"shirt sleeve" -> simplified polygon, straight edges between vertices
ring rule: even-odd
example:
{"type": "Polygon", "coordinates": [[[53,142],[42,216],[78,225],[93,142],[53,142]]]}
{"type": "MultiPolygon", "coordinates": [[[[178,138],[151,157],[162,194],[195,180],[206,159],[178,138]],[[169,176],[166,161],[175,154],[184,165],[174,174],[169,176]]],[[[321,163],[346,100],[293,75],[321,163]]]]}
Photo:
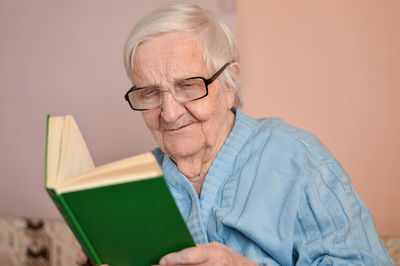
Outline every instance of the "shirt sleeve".
{"type": "Polygon", "coordinates": [[[347,175],[338,163],[330,163],[316,168],[313,178],[309,178],[304,187],[304,191],[296,217],[293,254],[296,265],[394,265],[388,253],[377,235],[372,216],[365,204],[355,191],[347,175]]]}

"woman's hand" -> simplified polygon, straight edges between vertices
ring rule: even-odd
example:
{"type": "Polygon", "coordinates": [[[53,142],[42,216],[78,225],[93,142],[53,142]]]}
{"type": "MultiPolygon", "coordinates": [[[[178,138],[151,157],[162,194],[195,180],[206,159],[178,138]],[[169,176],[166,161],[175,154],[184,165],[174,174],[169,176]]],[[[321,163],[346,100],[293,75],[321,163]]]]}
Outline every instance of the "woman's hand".
{"type": "MultiPolygon", "coordinates": [[[[171,253],[160,259],[159,266],[183,265],[189,265],[256,265],[255,263],[243,256],[237,253],[230,248],[218,242],[213,242],[206,244],[200,244],[195,247],[187,248],[175,253],[171,253]]],[[[81,266],[87,266],[91,265],[86,254],[81,249],[77,255],[76,259],[76,263],[81,266]]],[[[101,265],[104,266],[109,266],[107,265],[101,265]]]]}
{"type": "MultiPolygon", "coordinates": [[[[76,257],[76,263],[80,266],[89,266],[92,264],[89,261],[87,256],[81,248],[78,252],[78,253],[76,257]]],[[[108,266],[107,264],[103,264],[102,266],[108,266]]]]}
{"type": "Polygon", "coordinates": [[[171,253],[160,259],[159,266],[182,265],[248,265],[256,265],[255,263],[243,256],[237,253],[230,248],[218,242],[214,242],[206,244],[200,244],[195,247],[187,248],[175,253],[171,253]]]}

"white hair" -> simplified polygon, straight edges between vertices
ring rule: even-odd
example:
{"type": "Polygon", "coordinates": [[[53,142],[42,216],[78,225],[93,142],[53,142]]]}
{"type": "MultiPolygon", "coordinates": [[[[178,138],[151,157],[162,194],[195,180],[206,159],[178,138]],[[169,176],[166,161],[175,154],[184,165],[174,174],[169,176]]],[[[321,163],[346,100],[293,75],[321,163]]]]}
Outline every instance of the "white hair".
{"type": "MultiPolygon", "coordinates": [[[[157,35],[174,31],[181,31],[191,33],[196,33],[203,32],[203,58],[207,66],[212,68],[216,71],[226,63],[239,62],[239,53],[235,38],[229,28],[209,11],[203,9],[196,5],[186,4],[178,4],[176,5],[169,5],[158,9],[145,16],[139,20],[131,31],[126,42],[124,52],[124,62],[127,73],[133,84],[135,83],[132,76],[133,60],[136,47],[143,42],[157,35]]],[[[219,79],[226,89],[236,89],[234,107],[241,108],[242,102],[239,79],[237,70],[228,67],[221,75],[219,79]]]]}

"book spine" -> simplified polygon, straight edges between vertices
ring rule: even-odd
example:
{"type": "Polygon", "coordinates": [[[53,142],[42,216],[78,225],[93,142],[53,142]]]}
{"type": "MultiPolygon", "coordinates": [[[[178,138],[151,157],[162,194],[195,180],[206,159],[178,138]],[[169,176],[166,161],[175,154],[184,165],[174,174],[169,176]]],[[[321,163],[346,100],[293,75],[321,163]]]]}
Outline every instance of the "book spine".
{"type": "Polygon", "coordinates": [[[90,260],[93,265],[101,265],[102,261],[89,241],[74,215],[68,204],[64,199],[62,195],[58,195],[53,189],[47,188],[46,189],[48,193],[60,212],[73,233],[90,260]]]}

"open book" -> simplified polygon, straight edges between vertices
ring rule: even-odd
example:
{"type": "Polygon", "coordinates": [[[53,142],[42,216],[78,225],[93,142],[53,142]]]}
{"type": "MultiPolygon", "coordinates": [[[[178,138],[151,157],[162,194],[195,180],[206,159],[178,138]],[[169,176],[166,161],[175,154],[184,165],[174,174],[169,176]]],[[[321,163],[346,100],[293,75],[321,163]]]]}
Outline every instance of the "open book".
{"type": "Polygon", "coordinates": [[[195,245],[191,236],[170,192],[155,158],[150,152],[97,167],[95,167],[86,144],[73,117],[69,116],[48,117],[47,123],[46,172],[45,188],[91,261],[94,265],[106,263],[111,265],[146,265],[157,264],[161,256],[195,245]]]}

